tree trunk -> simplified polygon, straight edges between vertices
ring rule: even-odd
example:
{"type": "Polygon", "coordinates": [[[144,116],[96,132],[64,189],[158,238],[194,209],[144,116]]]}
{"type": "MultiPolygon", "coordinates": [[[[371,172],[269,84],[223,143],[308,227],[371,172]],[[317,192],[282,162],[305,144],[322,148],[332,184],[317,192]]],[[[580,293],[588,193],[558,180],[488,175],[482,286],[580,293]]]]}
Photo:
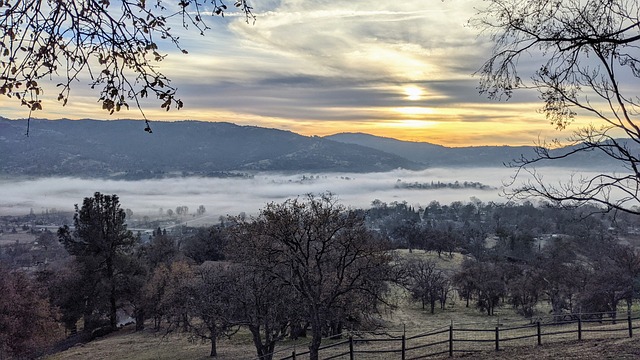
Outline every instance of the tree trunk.
{"type": "Polygon", "coordinates": [[[116,289],[114,277],[113,259],[109,256],[106,260],[107,270],[107,278],[109,282],[110,287],[109,300],[109,315],[110,325],[112,329],[117,329],[117,317],[116,294],[116,289]]]}
{"type": "Polygon", "coordinates": [[[342,328],[343,324],[342,321],[335,320],[331,322],[330,337],[330,339],[336,340],[342,338],[342,328]]]}
{"type": "Polygon", "coordinates": [[[188,314],[183,309],[182,320],[182,328],[183,332],[187,333],[188,331],[189,326],[188,323],[188,314]]]}
{"type": "Polygon", "coordinates": [[[211,346],[210,357],[217,357],[217,347],[216,340],[215,336],[211,336],[210,342],[211,340],[211,346]]]}
{"type": "Polygon", "coordinates": [[[91,303],[91,299],[86,299],[85,302],[85,307],[83,313],[83,331],[89,333],[97,327],[97,325],[94,318],[93,311],[94,305],[95,304],[91,303]]]}
{"type": "Polygon", "coordinates": [[[319,360],[319,349],[321,344],[322,334],[322,325],[319,319],[314,319],[313,323],[311,324],[312,328],[312,339],[309,348],[310,352],[309,357],[310,360],[319,360]]]}
{"type": "Polygon", "coordinates": [[[118,324],[117,317],[117,310],[115,292],[115,285],[113,285],[112,288],[112,293],[110,296],[110,324],[111,328],[116,329],[118,324]]]}
{"type": "Polygon", "coordinates": [[[446,305],[447,297],[447,293],[445,289],[443,287],[440,291],[440,295],[439,295],[438,299],[440,306],[441,310],[444,310],[446,305]]]}
{"type": "Polygon", "coordinates": [[[275,346],[276,342],[274,341],[270,341],[266,348],[267,354],[260,360],[272,360],[274,355],[275,346]]]}
{"type": "Polygon", "coordinates": [[[290,335],[290,339],[292,340],[296,340],[300,337],[306,337],[306,325],[301,324],[299,321],[295,321],[291,323],[290,335]]]}
{"type": "Polygon", "coordinates": [[[273,360],[273,350],[275,347],[275,341],[268,341],[268,340],[263,343],[260,332],[260,326],[249,326],[249,327],[259,360],[273,360]]]}
{"type": "Polygon", "coordinates": [[[135,327],[136,331],[139,331],[144,330],[145,325],[144,324],[145,317],[144,310],[145,309],[137,309],[135,312],[135,321],[136,325],[135,327]]]}
{"type": "Polygon", "coordinates": [[[560,295],[556,292],[555,291],[550,294],[550,300],[554,317],[554,322],[558,322],[562,320],[562,306],[563,300],[560,295]]]}
{"type": "Polygon", "coordinates": [[[610,316],[612,319],[612,323],[615,324],[616,324],[617,316],[617,309],[619,301],[619,299],[616,299],[615,293],[611,293],[610,296],[611,309],[610,316]]]}
{"type": "Polygon", "coordinates": [[[217,342],[216,344],[217,338],[217,329],[215,325],[215,323],[209,323],[208,325],[209,331],[209,335],[211,343],[211,348],[210,357],[216,357],[217,355],[217,342]]]}

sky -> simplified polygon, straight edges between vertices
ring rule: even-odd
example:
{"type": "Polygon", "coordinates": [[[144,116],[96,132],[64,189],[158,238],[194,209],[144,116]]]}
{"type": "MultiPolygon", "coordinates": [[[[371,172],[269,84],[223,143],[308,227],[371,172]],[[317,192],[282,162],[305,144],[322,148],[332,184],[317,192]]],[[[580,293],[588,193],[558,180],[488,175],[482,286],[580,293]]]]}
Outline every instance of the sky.
{"type": "MultiPolygon", "coordinates": [[[[328,135],[341,132],[360,132],[412,141],[428,142],[450,146],[489,145],[534,145],[538,140],[563,137],[538,110],[542,106],[535,92],[520,92],[508,102],[488,100],[477,92],[479,78],[472,75],[490,55],[491,43],[478,29],[468,25],[469,20],[483,3],[475,0],[411,0],[386,2],[370,0],[340,2],[323,0],[251,0],[257,21],[247,24],[241,14],[230,12],[224,17],[207,18],[210,28],[202,37],[195,31],[180,31],[181,46],[190,52],[183,55],[168,43],[160,43],[160,52],[169,54],[157,67],[171,79],[185,105],[183,109],[165,112],[156,100],[142,103],[146,116],[152,121],[196,120],[229,122],[288,130],[305,135],[328,135]]],[[[72,89],[70,101],[64,107],[56,101],[57,91],[47,84],[42,98],[44,110],[32,115],[39,118],[141,119],[140,112],[134,108],[108,115],[97,102],[98,95],[81,80],[72,89]]],[[[28,110],[3,96],[0,100],[0,115],[15,119],[28,117],[28,110]]]]}

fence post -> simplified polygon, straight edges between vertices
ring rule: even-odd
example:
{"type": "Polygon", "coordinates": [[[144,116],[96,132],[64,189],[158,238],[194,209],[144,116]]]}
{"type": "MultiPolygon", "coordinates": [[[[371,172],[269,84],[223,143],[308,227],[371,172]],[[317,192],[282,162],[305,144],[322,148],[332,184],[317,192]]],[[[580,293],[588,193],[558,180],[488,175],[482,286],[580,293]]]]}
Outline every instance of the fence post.
{"type": "Polygon", "coordinates": [[[632,323],[631,314],[629,311],[628,316],[628,327],[629,337],[631,338],[633,335],[633,330],[632,323]]]}
{"type": "Polygon", "coordinates": [[[349,339],[349,350],[350,360],[354,360],[354,345],[353,336],[350,336],[349,339]]]}
{"type": "Polygon", "coordinates": [[[296,360],[296,353],[295,348],[292,352],[292,360],[296,360]]]}
{"type": "Polygon", "coordinates": [[[406,358],[406,337],[404,333],[402,336],[401,353],[401,360],[405,360],[406,358]]]}
{"type": "Polygon", "coordinates": [[[453,327],[454,326],[450,325],[449,332],[449,357],[452,357],[453,355],[453,327]]]}
{"type": "Polygon", "coordinates": [[[496,326],[495,329],[495,350],[498,351],[499,351],[499,326],[496,326]]]}
{"type": "Polygon", "coordinates": [[[537,321],[537,339],[538,345],[541,345],[541,325],[540,321],[537,321]]]}
{"type": "Polygon", "coordinates": [[[582,340],[582,326],[581,315],[579,315],[578,320],[578,340],[582,340]]]}

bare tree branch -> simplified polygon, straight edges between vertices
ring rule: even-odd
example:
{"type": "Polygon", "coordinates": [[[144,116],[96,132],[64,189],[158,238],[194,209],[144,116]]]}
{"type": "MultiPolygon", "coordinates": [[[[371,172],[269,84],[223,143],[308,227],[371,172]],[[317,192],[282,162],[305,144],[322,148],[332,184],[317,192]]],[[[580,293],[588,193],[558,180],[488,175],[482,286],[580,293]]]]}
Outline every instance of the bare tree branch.
{"type": "Polygon", "coordinates": [[[567,139],[570,146],[562,148],[559,143],[538,145],[535,157],[518,159],[509,165],[517,169],[515,177],[528,173],[533,179],[508,194],[515,198],[540,196],[565,205],[577,206],[587,203],[601,204],[604,208],[640,214],[638,155],[640,148],[640,128],[637,123],[640,101],[633,91],[640,78],[640,8],[637,1],[625,0],[552,1],[542,0],[490,0],[471,22],[489,35],[494,44],[493,53],[477,73],[480,77],[480,92],[492,98],[509,98],[515,89],[525,88],[538,90],[544,103],[542,109],[551,123],[559,129],[565,129],[579,116],[590,115],[603,122],[602,126],[593,125],[577,130],[567,139]],[[620,168],[619,172],[572,179],[566,183],[555,185],[545,183],[533,166],[546,162],[578,156],[591,151],[606,155],[620,168]],[[526,57],[527,62],[538,61],[539,67],[524,80],[520,73],[527,71],[520,62],[526,57]]]}
{"type": "MultiPolygon", "coordinates": [[[[154,94],[161,103],[161,108],[168,110],[172,108],[180,109],[183,105],[169,79],[155,67],[167,56],[159,52],[159,42],[168,41],[185,53],[171,25],[175,24],[187,29],[191,27],[203,35],[209,28],[204,19],[204,14],[224,16],[228,8],[222,0],[180,0],[175,3],[164,0],[156,0],[149,4],[144,0],[90,0],[86,1],[66,0],[0,0],[0,94],[17,100],[31,111],[42,110],[43,82],[57,83],[58,91],[57,98],[64,106],[69,98],[72,86],[83,77],[90,77],[89,87],[99,90],[101,107],[111,114],[124,108],[129,108],[129,102],[133,101],[145,119],[140,103],[141,99],[154,94]]],[[[246,0],[236,0],[235,5],[244,15],[247,22],[256,20],[246,0]]],[[[148,121],[145,130],[151,132],[148,121]]]]}

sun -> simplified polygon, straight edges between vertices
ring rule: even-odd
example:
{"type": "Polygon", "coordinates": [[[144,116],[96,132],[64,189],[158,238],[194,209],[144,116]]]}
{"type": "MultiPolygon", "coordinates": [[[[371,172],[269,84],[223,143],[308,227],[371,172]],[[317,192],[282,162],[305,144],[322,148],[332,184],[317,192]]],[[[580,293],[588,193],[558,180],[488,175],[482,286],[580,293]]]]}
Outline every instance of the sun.
{"type": "Polygon", "coordinates": [[[420,88],[414,86],[404,87],[404,91],[407,96],[407,99],[412,101],[416,101],[421,99],[421,96],[423,92],[420,88]]]}

